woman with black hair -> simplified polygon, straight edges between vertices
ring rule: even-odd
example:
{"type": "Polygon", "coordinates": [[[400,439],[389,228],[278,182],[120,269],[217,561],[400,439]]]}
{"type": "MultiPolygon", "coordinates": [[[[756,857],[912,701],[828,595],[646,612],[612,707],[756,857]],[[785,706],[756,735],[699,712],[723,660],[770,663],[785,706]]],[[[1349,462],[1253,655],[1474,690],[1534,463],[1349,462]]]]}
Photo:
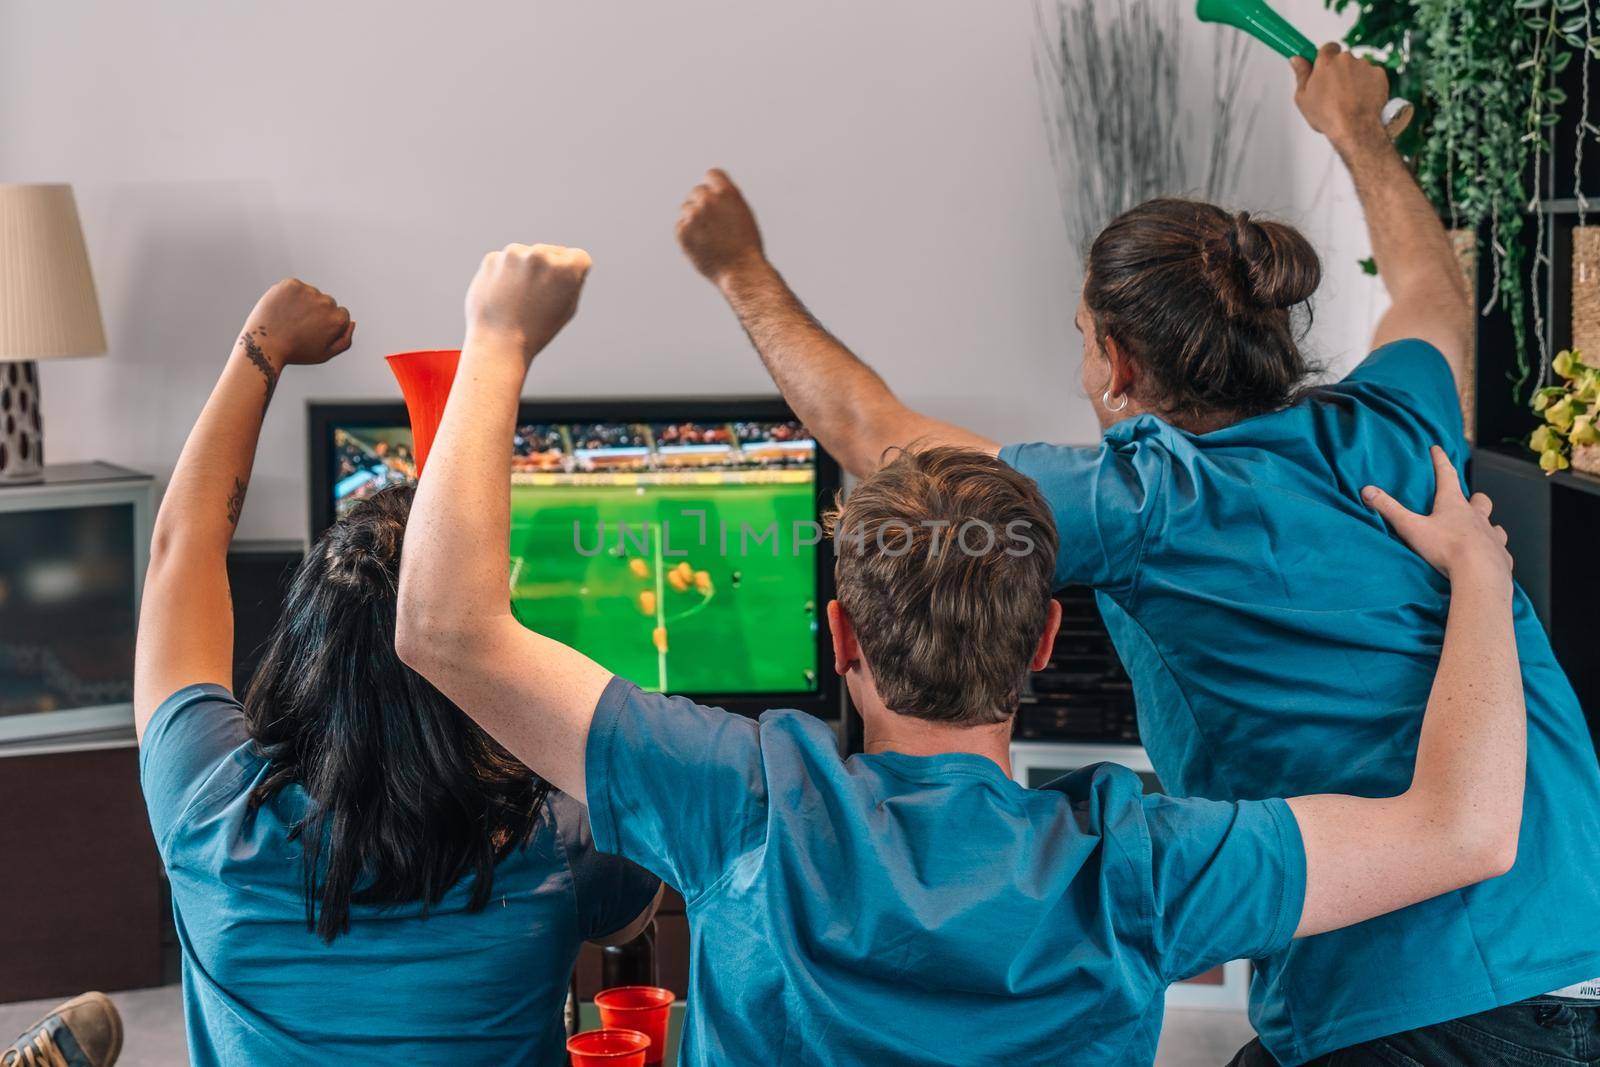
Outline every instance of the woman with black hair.
{"type": "Polygon", "coordinates": [[[135,670],[135,725],[140,738],[142,782],[155,839],[169,876],[180,945],[190,1057],[193,1064],[416,1063],[564,1064],[563,1004],[581,941],[616,943],[634,938],[654,914],[660,883],[630,863],[594,852],[584,809],[540,780],[394,655],[397,576],[412,490],[391,488],[357,504],[312,546],[292,581],[287,601],[242,704],[232,695],[233,634],[225,558],[243,505],[263,417],[284,366],[323,363],[350,347],[354,326],[347,311],[313,288],[292,280],[274,285],[255,307],[180,457],[157,518],[141,608],[135,670]]]}
{"type": "MultiPolygon", "coordinates": [[[[1388,530],[1359,494],[1374,483],[1416,509],[1433,489],[1424,455],[1438,441],[1461,471],[1469,458],[1455,386],[1473,346],[1471,301],[1446,232],[1385,135],[1379,114],[1389,94],[1383,71],[1327,45],[1314,65],[1296,60],[1296,104],[1346,161],[1366,213],[1375,258],[1393,301],[1366,360],[1341,382],[1314,386],[1297,337],[1321,270],[1313,249],[1294,228],[1190,200],[1152,200],[1112,221],[1091,246],[1076,322],[1084,340],[1082,380],[1104,434],[1094,447],[999,443],[913,411],[812,317],[766,259],[753,215],[727,176],[715,170],[688,197],[678,235],[692,262],[727,298],[796,414],[852,474],[871,473],[897,445],[956,445],[985,450],[1035,480],[1051,504],[1060,536],[1057,583],[1092,586],[1136,691],[1142,739],[1167,791],[1229,802],[1318,792],[1393,797],[1410,784],[1423,710],[1439,659],[1450,590],[1388,530]]],[[[1309,937],[1258,962],[1250,1011],[1261,1040],[1242,1051],[1239,1063],[1589,1063],[1600,1048],[1600,897],[1600,773],[1583,714],[1527,598],[1518,590],[1513,608],[1529,724],[1526,804],[1517,862],[1507,874],[1341,931],[1309,937]]],[[[948,270],[976,269],[953,245],[948,270]]]]}

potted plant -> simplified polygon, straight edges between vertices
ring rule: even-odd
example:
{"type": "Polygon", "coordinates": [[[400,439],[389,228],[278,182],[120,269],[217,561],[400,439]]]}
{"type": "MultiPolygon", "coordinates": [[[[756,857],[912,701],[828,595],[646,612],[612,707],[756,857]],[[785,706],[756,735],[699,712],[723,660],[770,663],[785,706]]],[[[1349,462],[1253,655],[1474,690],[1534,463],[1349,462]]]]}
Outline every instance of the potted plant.
{"type": "Polygon", "coordinates": [[[1552,360],[1552,369],[1560,384],[1541,388],[1534,395],[1533,408],[1545,421],[1530,437],[1530,447],[1539,454],[1540,468],[1551,474],[1569,467],[1591,474],[1600,474],[1600,429],[1595,422],[1600,416],[1600,367],[1585,363],[1578,350],[1563,350],[1552,360]]]}

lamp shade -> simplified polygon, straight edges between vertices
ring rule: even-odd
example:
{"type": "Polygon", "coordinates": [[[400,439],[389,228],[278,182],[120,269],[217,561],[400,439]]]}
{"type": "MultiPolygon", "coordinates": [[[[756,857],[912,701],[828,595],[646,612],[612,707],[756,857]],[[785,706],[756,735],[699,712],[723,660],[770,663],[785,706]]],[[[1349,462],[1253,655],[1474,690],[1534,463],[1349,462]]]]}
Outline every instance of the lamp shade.
{"type": "Polygon", "coordinates": [[[67,184],[0,184],[0,361],[34,360],[104,354],[106,342],[92,273],[72,189],[67,184]]]}

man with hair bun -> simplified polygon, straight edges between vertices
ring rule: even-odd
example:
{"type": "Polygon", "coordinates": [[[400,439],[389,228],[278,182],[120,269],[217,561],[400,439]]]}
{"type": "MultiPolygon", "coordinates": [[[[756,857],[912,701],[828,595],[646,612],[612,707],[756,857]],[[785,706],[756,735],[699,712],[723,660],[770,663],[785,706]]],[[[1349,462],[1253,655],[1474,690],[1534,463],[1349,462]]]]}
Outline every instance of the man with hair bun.
{"type": "MultiPolygon", "coordinates": [[[[1437,442],[1461,469],[1469,458],[1455,386],[1473,345],[1471,300],[1446,232],[1388,140],[1379,117],[1388,94],[1384,72],[1329,44],[1313,64],[1294,59],[1296,105],[1346,162],[1367,217],[1375,259],[1393,303],[1377,327],[1370,355],[1341,382],[1317,387],[1297,341],[1321,273],[1315,250],[1292,226],[1190,200],[1151,200],[1112,220],[1093,243],[1074,321],[1083,337],[1082,383],[1104,433],[1097,447],[999,443],[913,411],[811,316],[766,258],[753,214],[726,174],[712,170],[685,202],[677,233],[690,260],[726,297],[795,413],[853,474],[870,474],[892,448],[916,442],[976,448],[1035,480],[1052,506],[1061,544],[1054,582],[1092,586],[1136,689],[1142,738],[1164,786],[1175,794],[1230,802],[1329,791],[1384,798],[1408,788],[1452,592],[1358,497],[1364,484],[1385,484],[1410,508],[1423,507],[1434,487],[1421,457],[1437,442]]],[[[1515,623],[1530,721],[1527,809],[1517,863],[1505,876],[1339,933],[1259,950],[1250,1013],[1261,1040],[1241,1052],[1239,1063],[1373,1063],[1591,1062],[1600,1052],[1600,917],[1600,772],[1584,715],[1526,595],[1515,592],[1515,623]]]]}
{"type": "Polygon", "coordinates": [[[842,759],[832,726],[796,711],[771,710],[758,721],[635,687],[575,650],[521,626],[507,607],[510,435],[528,365],[574,313],[589,261],[581,250],[515,245],[486,257],[467,295],[468,326],[457,375],[417,496],[401,566],[396,652],[538,775],[589,807],[596,847],[634,861],[679,889],[688,905],[691,979],[680,1064],[934,1065],[1151,1062],[1168,984],[1235,957],[1283,952],[1290,943],[1501,874],[1514,858],[1521,811],[1525,722],[1511,617],[1510,560],[1485,498],[1466,499],[1445,453],[1436,449],[1432,515],[1415,514],[1372,486],[1365,498],[1454,590],[1447,633],[1408,789],[1384,800],[1335,795],[1227,802],[1147,796],[1129,769],[1097,764],[1038,790],[1011,781],[1007,745],[1025,676],[1048,662],[1058,626],[1056,520],[1034,482],[988,453],[955,447],[900,451],[855,488],[836,515],[838,600],[827,605],[834,660],[863,719],[865,753],[842,759]]]}

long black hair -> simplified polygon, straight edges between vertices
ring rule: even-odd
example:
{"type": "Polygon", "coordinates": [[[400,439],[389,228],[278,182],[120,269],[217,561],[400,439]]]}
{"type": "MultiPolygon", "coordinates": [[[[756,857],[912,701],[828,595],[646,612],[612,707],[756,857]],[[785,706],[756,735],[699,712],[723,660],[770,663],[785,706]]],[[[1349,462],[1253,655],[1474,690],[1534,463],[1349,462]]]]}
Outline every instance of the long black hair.
{"type": "Polygon", "coordinates": [[[249,800],[253,811],[291,784],[302,786],[311,804],[290,832],[302,845],[307,924],[326,942],[349,929],[351,905],[421,901],[424,913],[466,874],[474,878],[469,910],[480,910],[489,900],[496,864],[533,834],[548,787],[394,653],[398,569],[413,489],[396,486],[362,501],[317,540],[293,577],[287,601],[243,701],[250,735],[270,766],[249,800]]]}

